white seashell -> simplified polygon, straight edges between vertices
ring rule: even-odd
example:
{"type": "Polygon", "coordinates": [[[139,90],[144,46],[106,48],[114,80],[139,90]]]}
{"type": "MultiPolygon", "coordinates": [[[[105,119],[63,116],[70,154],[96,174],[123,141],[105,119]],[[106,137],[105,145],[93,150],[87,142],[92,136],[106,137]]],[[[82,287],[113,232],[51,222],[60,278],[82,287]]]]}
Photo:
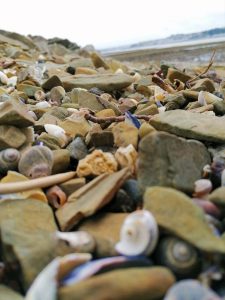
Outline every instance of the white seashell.
{"type": "Polygon", "coordinates": [[[32,111],[28,111],[29,115],[36,121],[38,120],[38,118],[36,114],[32,111]]]}
{"type": "Polygon", "coordinates": [[[81,254],[69,254],[62,258],[58,257],[49,263],[39,274],[35,279],[28,291],[26,295],[25,300],[57,300],[57,295],[58,283],[57,278],[62,277],[59,275],[67,274],[67,270],[69,272],[75,267],[90,260],[91,260],[92,256],[88,253],[81,254]]]}
{"type": "Polygon", "coordinates": [[[8,78],[1,70],[0,73],[0,79],[1,83],[7,85],[8,83],[8,78]]]}
{"type": "Polygon", "coordinates": [[[200,91],[198,97],[198,103],[202,106],[207,105],[207,103],[205,97],[204,91],[200,91]]]}
{"type": "Polygon", "coordinates": [[[158,107],[159,114],[160,113],[161,113],[165,112],[166,108],[165,106],[160,106],[162,107],[158,107]]]}
{"type": "Polygon", "coordinates": [[[158,241],[159,232],[158,231],[158,227],[154,217],[151,213],[146,210],[140,210],[132,213],[126,218],[121,228],[120,235],[120,242],[116,244],[115,248],[120,254],[128,256],[147,255],[151,254],[156,246],[158,241]]]}
{"type": "Polygon", "coordinates": [[[52,106],[46,101],[42,101],[38,103],[34,106],[41,108],[48,108],[52,106]]]}
{"type": "Polygon", "coordinates": [[[91,252],[94,250],[95,246],[95,241],[93,237],[87,232],[83,231],[69,232],[63,232],[57,231],[55,234],[56,238],[60,240],[63,240],[69,243],[70,247],[74,248],[75,252],[91,252]]]}
{"type": "Polygon", "coordinates": [[[215,103],[215,102],[219,102],[223,101],[223,99],[218,97],[215,95],[211,93],[204,91],[200,91],[198,97],[198,103],[202,106],[215,103]]]}
{"type": "Polygon", "coordinates": [[[17,76],[13,76],[9,78],[8,79],[7,85],[9,86],[11,86],[15,87],[17,83],[17,76]]]}
{"type": "Polygon", "coordinates": [[[124,73],[122,69],[120,68],[118,68],[115,72],[115,74],[123,74],[124,73]]]}
{"type": "Polygon", "coordinates": [[[141,76],[138,72],[134,72],[136,73],[133,75],[133,82],[135,82],[135,83],[141,80],[142,77],[141,76]]]}
{"type": "Polygon", "coordinates": [[[45,124],[44,127],[47,133],[63,141],[64,142],[64,146],[68,141],[68,140],[64,129],[59,126],[51,124],[45,124]]]}

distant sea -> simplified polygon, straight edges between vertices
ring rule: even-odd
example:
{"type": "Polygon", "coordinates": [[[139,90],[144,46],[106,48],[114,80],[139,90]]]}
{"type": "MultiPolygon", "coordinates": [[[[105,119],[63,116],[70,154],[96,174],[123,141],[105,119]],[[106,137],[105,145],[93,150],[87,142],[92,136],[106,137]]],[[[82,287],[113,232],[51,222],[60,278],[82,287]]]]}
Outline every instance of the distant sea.
{"type": "MultiPolygon", "coordinates": [[[[222,36],[204,39],[199,39],[188,41],[173,42],[169,43],[152,45],[146,46],[147,45],[135,47],[127,46],[122,46],[105,49],[100,50],[102,54],[109,55],[115,53],[115,54],[121,52],[131,52],[143,49],[159,49],[176,47],[183,46],[192,46],[194,47],[190,49],[194,49],[196,44],[196,47],[202,44],[209,44],[216,43],[225,42],[225,35],[222,36]]],[[[207,47],[207,46],[208,45],[204,46],[207,47]]]]}

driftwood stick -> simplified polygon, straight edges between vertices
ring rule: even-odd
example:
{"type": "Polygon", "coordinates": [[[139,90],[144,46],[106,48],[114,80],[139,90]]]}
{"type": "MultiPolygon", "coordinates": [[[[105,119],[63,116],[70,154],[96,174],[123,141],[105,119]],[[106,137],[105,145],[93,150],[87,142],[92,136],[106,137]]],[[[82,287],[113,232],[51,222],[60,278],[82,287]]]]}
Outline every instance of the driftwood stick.
{"type": "Polygon", "coordinates": [[[156,75],[153,75],[152,79],[152,83],[153,82],[161,88],[169,93],[174,93],[177,91],[173,89],[172,86],[171,86],[163,80],[163,79],[156,75]]]}
{"type": "Polygon", "coordinates": [[[43,188],[47,187],[64,182],[68,180],[73,178],[76,174],[76,172],[70,172],[62,173],[34,179],[29,180],[25,181],[16,182],[4,183],[0,183],[0,194],[4,194],[15,193],[33,189],[38,188],[43,188]]]}
{"type": "Polygon", "coordinates": [[[187,87],[190,87],[190,83],[191,83],[199,78],[203,75],[207,73],[210,68],[213,64],[214,63],[214,59],[216,51],[217,50],[214,50],[211,57],[209,62],[208,65],[205,70],[193,78],[187,81],[186,84],[187,87]]]}

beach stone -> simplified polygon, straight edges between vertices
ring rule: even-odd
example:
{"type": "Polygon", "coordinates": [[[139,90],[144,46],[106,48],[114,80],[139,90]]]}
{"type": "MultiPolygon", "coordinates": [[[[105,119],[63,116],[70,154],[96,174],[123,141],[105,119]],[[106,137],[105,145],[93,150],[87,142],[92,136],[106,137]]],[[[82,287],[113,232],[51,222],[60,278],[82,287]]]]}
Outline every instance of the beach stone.
{"type": "Polygon", "coordinates": [[[125,147],[131,144],[136,148],[137,148],[138,140],[138,130],[135,126],[128,124],[124,122],[121,122],[117,124],[112,128],[112,132],[114,137],[114,142],[117,147],[125,147]]]}
{"type": "Polygon", "coordinates": [[[64,191],[67,196],[69,196],[74,192],[80,188],[85,185],[86,181],[85,178],[76,178],[72,179],[60,184],[59,187],[64,191]]]}
{"type": "Polygon", "coordinates": [[[54,244],[51,237],[53,232],[57,229],[54,219],[52,211],[48,204],[40,201],[29,199],[24,200],[19,199],[17,200],[6,200],[0,202],[0,227],[2,248],[2,252],[5,263],[12,263],[19,262],[21,270],[21,279],[25,288],[29,287],[33,280],[48,263],[53,259],[54,249],[54,244]]]}
{"type": "Polygon", "coordinates": [[[95,276],[70,286],[60,288],[58,295],[60,300],[99,299],[97,300],[112,299],[123,300],[127,299],[132,300],[140,299],[145,300],[162,299],[162,298],[170,287],[175,283],[175,278],[169,269],[161,267],[147,267],[143,268],[131,268],[123,270],[116,270],[95,276]]]}
{"type": "Polygon", "coordinates": [[[62,173],[67,171],[70,163],[70,154],[68,150],[66,149],[58,149],[60,150],[56,150],[52,151],[53,155],[53,161],[52,174],[62,173]]]}
{"type": "Polygon", "coordinates": [[[188,242],[197,248],[204,251],[214,253],[225,253],[225,244],[224,240],[214,234],[207,222],[202,209],[201,209],[192,202],[190,198],[183,193],[174,189],[155,186],[146,189],[144,196],[144,208],[150,211],[154,216],[159,226],[170,233],[188,242]]]}
{"type": "Polygon", "coordinates": [[[105,108],[101,103],[98,96],[95,95],[87,91],[83,90],[79,90],[77,95],[79,107],[84,108],[89,108],[90,110],[97,111],[97,112],[102,110],[105,108]]]}
{"type": "Polygon", "coordinates": [[[139,129],[139,135],[141,139],[148,134],[156,131],[156,129],[148,123],[147,122],[143,122],[145,123],[142,123],[139,129]]]}
{"type": "Polygon", "coordinates": [[[82,117],[75,119],[68,117],[63,121],[59,122],[59,124],[58,125],[64,129],[67,135],[68,135],[73,138],[77,135],[85,136],[89,131],[91,128],[91,126],[87,120],[83,117],[82,117]]]}
{"type": "Polygon", "coordinates": [[[171,84],[172,82],[173,84],[175,79],[179,79],[181,81],[185,83],[190,79],[193,78],[187,74],[176,69],[170,68],[168,68],[168,70],[166,78],[170,80],[171,84]]]}
{"type": "Polygon", "coordinates": [[[57,87],[53,87],[50,92],[50,99],[53,101],[58,102],[56,103],[60,104],[66,93],[65,92],[64,88],[61,86],[55,86],[57,87]]]}
{"type": "Polygon", "coordinates": [[[200,142],[193,140],[188,140],[163,132],[152,132],[144,137],[139,144],[138,176],[139,185],[143,192],[146,187],[155,185],[173,187],[188,193],[193,192],[195,181],[201,178],[203,167],[211,162],[210,156],[205,146],[200,142]]]}
{"type": "Polygon", "coordinates": [[[34,125],[35,122],[28,112],[25,105],[20,104],[17,100],[7,100],[2,106],[1,104],[0,115],[0,125],[13,125],[17,127],[26,127],[34,125]]]}
{"type": "Polygon", "coordinates": [[[193,91],[207,91],[211,93],[213,93],[215,90],[215,86],[212,80],[208,79],[209,78],[205,78],[203,79],[199,79],[192,88],[193,91]]]}
{"type": "Polygon", "coordinates": [[[145,105],[138,105],[138,107],[136,111],[135,110],[135,114],[140,115],[154,115],[159,113],[157,106],[154,104],[150,105],[149,104],[145,105]]]}
{"type": "Polygon", "coordinates": [[[23,300],[24,298],[23,296],[6,286],[7,285],[0,284],[0,300],[23,300]]]}
{"type": "Polygon", "coordinates": [[[108,69],[110,69],[109,65],[106,62],[97,52],[93,52],[91,53],[91,57],[93,64],[94,64],[95,68],[99,68],[102,67],[107,70],[108,69]]]}
{"type": "Polygon", "coordinates": [[[70,91],[74,88],[79,88],[90,89],[94,87],[100,88],[104,91],[109,92],[115,90],[119,90],[127,87],[133,82],[132,78],[128,75],[124,74],[100,74],[96,75],[79,75],[69,76],[61,79],[64,87],[66,91],[70,91]]]}
{"type": "Polygon", "coordinates": [[[54,75],[52,76],[45,81],[42,85],[42,88],[45,90],[51,90],[53,87],[62,86],[62,83],[58,76],[54,75]]]}
{"type": "Polygon", "coordinates": [[[41,91],[42,90],[41,87],[36,86],[22,83],[17,85],[17,90],[24,93],[29,97],[34,97],[34,96],[37,91],[41,91]]]}
{"type": "Polygon", "coordinates": [[[115,249],[115,245],[120,239],[120,230],[123,223],[125,219],[128,215],[127,213],[99,213],[91,218],[84,220],[78,228],[78,230],[85,231],[89,233],[95,238],[96,242],[96,253],[97,257],[103,257],[114,256],[118,255],[115,249]]]}
{"type": "Polygon", "coordinates": [[[0,150],[3,150],[9,148],[15,148],[17,149],[25,143],[26,139],[26,135],[18,128],[14,126],[1,125],[0,128],[0,150]]]}
{"type": "Polygon", "coordinates": [[[70,66],[76,69],[77,67],[81,67],[94,68],[94,66],[91,58],[90,58],[79,57],[75,59],[70,62],[69,65],[70,66]]]}
{"type": "Polygon", "coordinates": [[[88,145],[92,145],[97,148],[106,147],[113,147],[114,143],[114,139],[112,131],[108,130],[105,130],[101,132],[96,132],[90,133],[90,140],[88,145]]]}
{"type": "Polygon", "coordinates": [[[107,108],[109,109],[104,109],[96,113],[96,117],[102,118],[116,116],[116,115],[113,109],[107,108]]]}
{"type": "Polygon", "coordinates": [[[173,134],[187,138],[210,142],[221,143],[225,143],[225,133],[224,129],[225,123],[225,117],[210,116],[203,114],[193,113],[189,111],[179,110],[173,110],[169,111],[156,115],[150,120],[150,124],[158,130],[166,131],[173,134]]]}
{"type": "Polygon", "coordinates": [[[78,160],[82,159],[88,154],[88,150],[86,145],[84,141],[81,137],[77,137],[67,146],[67,150],[69,151],[71,159],[72,158],[78,160]]]}
{"type": "Polygon", "coordinates": [[[225,188],[224,186],[222,187],[217,188],[208,196],[208,200],[216,204],[217,205],[223,207],[221,208],[225,207],[225,188]]]}

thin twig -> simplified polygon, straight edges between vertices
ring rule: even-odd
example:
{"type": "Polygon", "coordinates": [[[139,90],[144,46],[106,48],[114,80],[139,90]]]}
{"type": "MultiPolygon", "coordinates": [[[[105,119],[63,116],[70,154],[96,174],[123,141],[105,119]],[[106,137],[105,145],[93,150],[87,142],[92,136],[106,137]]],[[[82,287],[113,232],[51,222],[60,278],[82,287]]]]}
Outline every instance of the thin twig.
{"type": "Polygon", "coordinates": [[[62,173],[34,179],[29,180],[25,181],[16,182],[4,183],[0,183],[0,194],[3,194],[16,193],[20,192],[37,188],[43,188],[47,187],[64,182],[75,177],[76,173],[77,172],[70,172],[62,173]]]}
{"type": "Polygon", "coordinates": [[[203,75],[207,73],[210,68],[213,64],[214,63],[214,59],[216,51],[216,48],[213,52],[208,65],[204,71],[199,74],[195,77],[187,81],[186,84],[187,87],[190,87],[190,83],[201,77],[203,75]]]}
{"type": "MultiPolygon", "coordinates": [[[[125,116],[124,115],[115,117],[109,117],[99,118],[94,116],[90,114],[86,114],[85,117],[86,119],[95,123],[100,123],[98,124],[105,123],[121,122],[125,120],[125,116]]],[[[153,117],[150,115],[132,115],[138,119],[142,119],[146,121],[148,121],[153,117]]]]}
{"type": "Polygon", "coordinates": [[[173,89],[172,86],[171,86],[163,80],[163,79],[156,75],[153,75],[152,79],[152,83],[153,82],[161,88],[169,93],[174,93],[177,91],[173,89]]]}

